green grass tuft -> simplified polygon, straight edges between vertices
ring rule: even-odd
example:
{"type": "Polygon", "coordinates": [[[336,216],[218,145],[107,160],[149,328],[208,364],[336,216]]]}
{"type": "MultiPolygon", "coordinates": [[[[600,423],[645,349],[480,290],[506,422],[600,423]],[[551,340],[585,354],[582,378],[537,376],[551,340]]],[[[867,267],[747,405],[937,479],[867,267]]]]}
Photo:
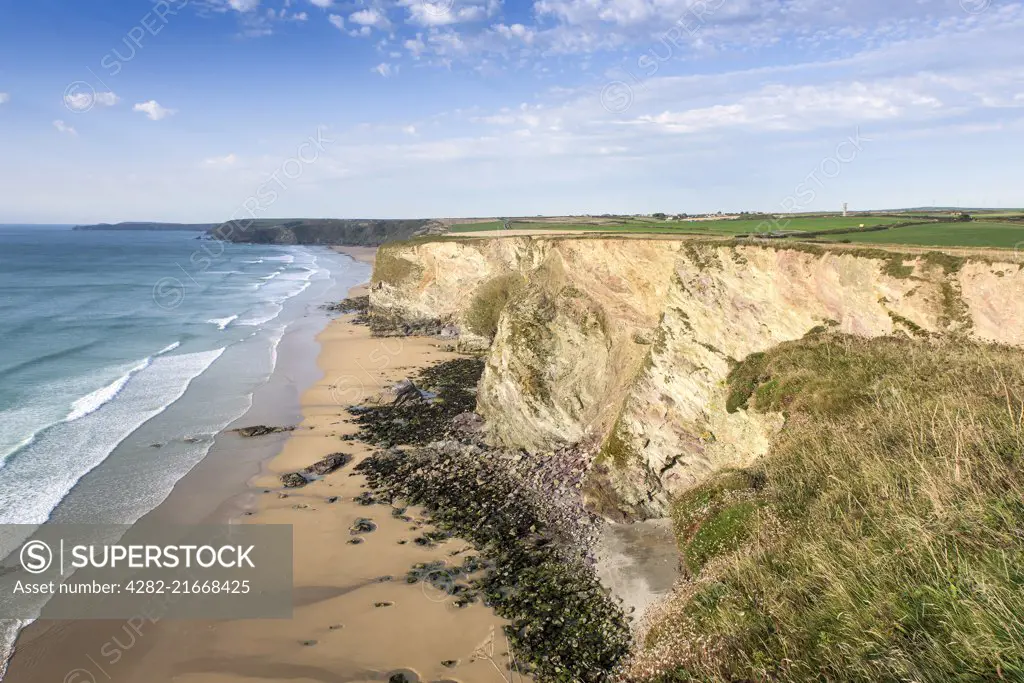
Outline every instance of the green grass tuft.
{"type": "Polygon", "coordinates": [[[947,339],[930,340],[890,337],[871,340],[829,333],[783,344],[734,367],[729,379],[734,405],[788,414],[785,427],[753,473],[724,472],[676,501],[676,521],[684,554],[695,575],[681,586],[652,630],[631,672],[636,679],[712,681],[1024,681],[1024,410],[1024,351],[947,339]],[[693,546],[704,532],[709,542],[693,546]]]}
{"type": "Polygon", "coordinates": [[[515,273],[510,273],[493,278],[479,287],[465,315],[467,326],[475,334],[492,339],[496,332],[501,312],[509,300],[521,293],[525,286],[526,282],[522,275],[515,273]]]}
{"type": "Polygon", "coordinates": [[[393,285],[398,285],[422,274],[422,267],[415,263],[399,256],[394,253],[394,249],[386,247],[380,247],[376,255],[372,279],[373,283],[382,282],[393,285]]]}

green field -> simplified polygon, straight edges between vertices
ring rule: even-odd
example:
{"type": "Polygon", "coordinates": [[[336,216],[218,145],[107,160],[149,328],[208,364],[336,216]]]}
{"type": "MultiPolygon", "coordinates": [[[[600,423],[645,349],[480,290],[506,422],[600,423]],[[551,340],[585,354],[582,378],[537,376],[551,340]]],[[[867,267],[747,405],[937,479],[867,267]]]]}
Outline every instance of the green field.
{"type": "Polygon", "coordinates": [[[835,241],[874,244],[897,244],[927,246],[947,246],[1017,248],[1024,250],[1024,223],[1003,223],[987,221],[960,223],[936,223],[915,225],[874,232],[843,234],[820,238],[835,241]]]}
{"type": "MultiPolygon", "coordinates": [[[[868,217],[815,216],[776,219],[747,219],[696,221],[664,221],[640,218],[626,218],[612,222],[603,221],[585,222],[537,222],[526,220],[513,220],[510,225],[511,230],[544,230],[671,234],[724,235],[748,234],[778,230],[795,231],[814,231],[857,227],[862,224],[868,226],[892,223],[899,220],[891,217],[868,217]]],[[[501,230],[504,226],[500,220],[452,226],[453,233],[501,230]]]]}
{"type": "Polygon", "coordinates": [[[1003,211],[980,212],[975,214],[973,214],[977,220],[985,220],[993,218],[1024,218],[1024,210],[1007,210],[1003,211]]]}

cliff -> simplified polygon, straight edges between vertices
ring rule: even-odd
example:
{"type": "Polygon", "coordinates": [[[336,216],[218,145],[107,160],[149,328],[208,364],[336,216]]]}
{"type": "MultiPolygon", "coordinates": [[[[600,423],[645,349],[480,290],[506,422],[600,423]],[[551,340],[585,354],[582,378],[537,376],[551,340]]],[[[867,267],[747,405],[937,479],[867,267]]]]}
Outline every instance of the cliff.
{"type": "Polygon", "coordinates": [[[386,245],[379,251],[370,298],[373,316],[410,323],[453,324],[459,328],[463,343],[486,351],[486,367],[478,393],[478,411],[488,419],[489,438],[497,443],[543,453],[577,441],[598,452],[587,490],[592,506],[611,518],[632,519],[666,516],[670,500],[724,469],[747,467],[766,453],[784,421],[782,412],[754,412],[730,403],[726,378],[736,363],[790,341],[830,329],[865,338],[899,334],[920,338],[955,337],[1011,346],[1024,346],[1024,270],[1011,253],[967,260],[938,253],[912,253],[796,244],[760,245],[696,240],[516,237],[472,240],[432,239],[386,245]]]}
{"type": "Polygon", "coordinates": [[[208,232],[211,237],[231,242],[264,244],[309,245],[378,246],[388,241],[408,239],[429,229],[433,222],[423,219],[409,220],[297,219],[291,220],[260,219],[229,221],[212,227],[208,232]]]}

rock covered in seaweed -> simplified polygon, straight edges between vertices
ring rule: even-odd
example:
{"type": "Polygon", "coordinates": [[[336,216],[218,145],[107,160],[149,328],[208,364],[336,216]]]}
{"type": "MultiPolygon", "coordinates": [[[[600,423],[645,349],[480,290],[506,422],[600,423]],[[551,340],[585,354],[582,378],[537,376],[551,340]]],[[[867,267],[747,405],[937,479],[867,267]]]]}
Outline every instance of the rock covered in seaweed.
{"type": "Polygon", "coordinates": [[[476,404],[476,387],[484,367],[483,361],[473,358],[459,358],[426,368],[416,378],[399,383],[392,392],[393,400],[388,404],[350,407],[348,411],[356,417],[355,421],[360,427],[358,438],[369,443],[386,447],[401,444],[421,445],[451,436],[453,432],[452,421],[461,414],[472,412],[476,404]]]}
{"type": "Polygon", "coordinates": [[[351,455],[339,452],[330,454],[308,467],[300,471],[283,474],[281,478],[283,485],[288,488],[295,488],[304,486],[316,477],[328,474],[348,464],[352,459],[351,455]]]}
{"type": "Polygon", "coordinates": [[[238,434],[243,437],[249,438],[262,436],[277,433],[294,431],[295,426],[279,426],[253,425],[255,426],[244,427],[233,430],[238,434]]]}
{"type": "Polygon", "coordinates": [[[599,682],[612,680],[616,667],[629,650],[630,634],[625,614],[600,585],[589,562],[588,553],[598,521],[582,508],[581,496],[570,495],[586,467],[566,464],[564,470],[547,468],[542,458],[509,451],[491,451],[478,445],[447,441],[408,451],[394,449],[375,454],[359,464],[356,469],[366,475],[380,504],[400,500],[426,507],[433,523],[443,531],[472,541],[484,555],[467,559],[468,567],[447,568],[442,565],[424,565],[411,571],[407,581],[425,581],[450,593],[458,606],[465,606],[478,597],[511,623],[506,632],[519,660],[527,662],[537,680],[599,682]],[[567,493],[562,500],[550,493],[562,487],[567,493]],[[480,574],[468,582],[464,578],[472,573],[480,574]]]}

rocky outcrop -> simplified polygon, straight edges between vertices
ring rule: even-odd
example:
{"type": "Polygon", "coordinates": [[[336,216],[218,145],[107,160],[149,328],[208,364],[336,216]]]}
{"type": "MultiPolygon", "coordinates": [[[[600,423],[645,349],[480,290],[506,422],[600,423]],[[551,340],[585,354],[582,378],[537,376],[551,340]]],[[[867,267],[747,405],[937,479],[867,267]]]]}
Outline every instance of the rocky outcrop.
{"type": "Polygon", "coordinates": [[[766,452],[783,416],[751,413],[728,405],[724,381],[732,365],[750,355],[828,327],[868,338],[896,333],[920,336],[956,335],[994,343],[1024,345],[1024,270],[1012,257],[968,260],[932,253],[911,253],[798,244],[755,244],[669,239],[548,238],[517,237],[471,240],[444,239],[387,245],[379,252],[371,295],[371,314],[391,320],[457,326],[466,344],[486,349],[486,363],[476,408],[487,419],[488,437],[497,444],[541,453],[579,442],[598,454],[589,487],[595,507],[611,517],[640,518],[663,515],[670,497],[699,483],[719,469],[746,466],[766,452]],[[492,286],[503,279],[523,283],[514,287],[492,286]]]}
{"type": "Polygon", "coordinates": [[[282,474],[281,479],[284,488],[296,488],[304,486],[315,478],[324,476],[346,465],[352,461],[353,457],[348,454],[339,452],[328,455],[301,471],[282,474]]]}
{"type": "Polygon", "coordinates": [[[289,432],[294,430],[295,426],[277,426],[255,425],[232,430],[243,437],[249,438],[284,432],[289,432]]]}

